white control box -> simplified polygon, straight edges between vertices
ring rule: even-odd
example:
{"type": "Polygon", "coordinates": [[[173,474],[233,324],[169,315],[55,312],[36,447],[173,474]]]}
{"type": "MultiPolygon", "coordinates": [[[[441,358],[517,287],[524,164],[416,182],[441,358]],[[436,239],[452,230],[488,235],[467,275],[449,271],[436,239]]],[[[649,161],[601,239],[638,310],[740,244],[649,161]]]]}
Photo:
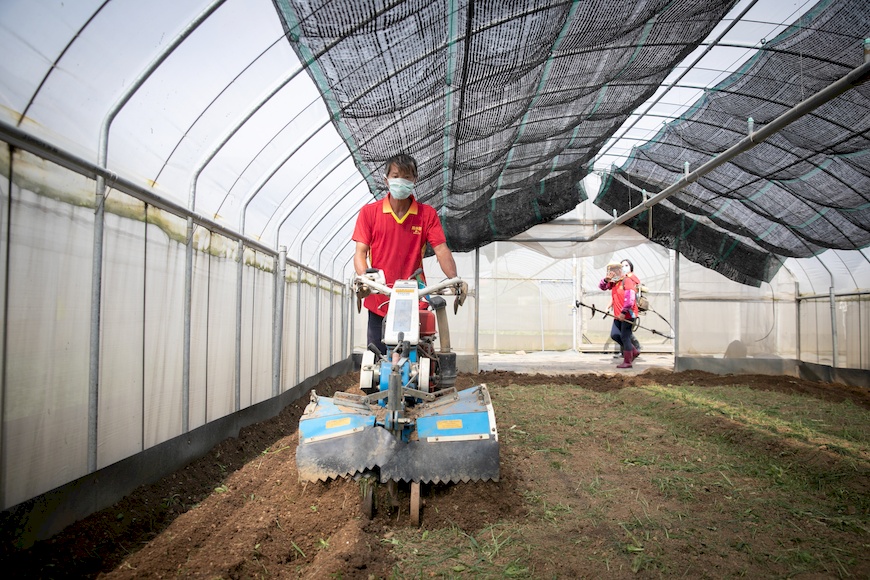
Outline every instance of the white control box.
{"type": "Polygon", "coordinates": [[[419,338],[419,303],[417,282],[413,280],[397,280],[394,284],[390,298],[389,306],[385,322],[384,341],[385,345],[396,346],[399,342],[399,332],[404,333],[403,338],[412,345],[417,345],[419,338]]]}

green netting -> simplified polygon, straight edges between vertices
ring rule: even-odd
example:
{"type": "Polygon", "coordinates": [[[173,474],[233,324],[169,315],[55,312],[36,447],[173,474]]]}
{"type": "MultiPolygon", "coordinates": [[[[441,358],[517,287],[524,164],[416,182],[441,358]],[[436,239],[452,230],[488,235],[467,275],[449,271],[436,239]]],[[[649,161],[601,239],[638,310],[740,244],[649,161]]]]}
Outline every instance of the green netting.
{"type": "Polygon", "coordinates": [[[383,162],[396,151],[413,154],[420,164],[419,199],[438,208],[452,249],[463,252],[548,221],[572,209],[587,197],[578,183],[588,173],[591,160],[636,107],[650,97],[675,66],[701,42],[734,4],[735,0],[638,0],[573,2],[440,0],[368,1],[354,0],[274,1],[288,38],[330,107],[334,122],[376,198],[384,194],[383,162]]]}
{"type": "MultiPolygon", "coordinates": [[[[666,218],[671,210],[709,218],[711,225],[693,258],[706,265],[717,264],[716,269],[736,280],[770,280],[772,262],[764,252],[791,257],[810,257],[827,248],[853,250],[870,245],[870,87],[867,83],[852,89],[672,196],[661,211],[656,206],[652,221],[652,238],[671,247],[683,234],[687,221],[666,218]],[[747,251],[722,257],[717,248],[728,247],[730,239],[740,239],[739,246],[747,251]]],[[[621,170],[615,170],[595,202],[609,213],[615,208],[621,213],[640,202],[642,188],[654,194],[681,179],[686,161],[693,169],[738,142],[748,134],[748,117],[757,129],[862,64],[862,41],[870,32],[870,12],[866,0],[822,1],[797,22],[771,42],[740,70],[710,91],[678,121],[665,126],[651,142],[636,149],[621,170]]],[[[630,224],[646,235],[650,232],[645,214],[630,224]]]]}

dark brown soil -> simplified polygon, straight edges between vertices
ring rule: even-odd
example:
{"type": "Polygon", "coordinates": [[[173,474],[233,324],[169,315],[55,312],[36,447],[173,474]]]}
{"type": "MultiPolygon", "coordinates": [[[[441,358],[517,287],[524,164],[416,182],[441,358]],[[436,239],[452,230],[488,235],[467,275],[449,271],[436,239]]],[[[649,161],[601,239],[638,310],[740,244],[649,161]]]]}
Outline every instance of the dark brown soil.
{"type": "MultiPolygon", "coordinates": [[[[23,578],[147,578],[173,577],[248,578],[265,576],[281,578],[389,578],[396,563],[388,541],[392,530],[410,525],[406,512],[380,508],[372,521],[361,514],[358,482],[346,481],[301,485],[297,479],[295,463],[296,429],[307,398],[303,397],[271,420],[245,429],[235,438],[224,441],[204,457],[156,483],[141,488],[117,504],[76,523],[54,537],[25,550],[16,550],[9,530],[4,531],[1,557],[6,569],[23,578]]],[[[601,393],[654,383],[711,386],[738,384],[762,390],[795,393],[836,402],[848,400],[870,410],[870,391],[837,384],[816,383],[783,376],[719,376],[697,371],[678,373],[652,370],[640,375],[528,375],[499,371],[458,375],[457,386],[464,389],[475,384],[504,385],[569,384],[601,393]]],[[[521,498],[529,474],[522,475],[517,454],[506,448],[502,454],[501,481],[437,486],[426,493],[425,527],[434,529],[452,524],[471,533],[490,522],[523,518],[526,509],[521,498]]],[[[357,388],[358,375],[350,374],[323,382],[316,389],[321,396],[357,388]]],[[[377,503],[387,505],[382,485],[377,503]]]]}

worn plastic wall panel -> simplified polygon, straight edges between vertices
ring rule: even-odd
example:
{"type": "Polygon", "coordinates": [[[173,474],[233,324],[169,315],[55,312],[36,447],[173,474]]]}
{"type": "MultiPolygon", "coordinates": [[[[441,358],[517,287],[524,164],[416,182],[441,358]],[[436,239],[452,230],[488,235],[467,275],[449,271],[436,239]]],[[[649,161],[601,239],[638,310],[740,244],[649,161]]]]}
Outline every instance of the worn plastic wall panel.
{"type": "Polygon", "coordinates": [[[763,357],[794,358],[796,353],[794,337],[794,304],[769,301],[748,302],[744,301],[690,300],[680,303],[680,354],[684,356],[708,355],[713,356],[727,356],[729,345],[734,341],[740,341],[745,348],[748,356],[763,357]]]}
{"type": "Polygon", "coordinates": [[[801,360],[824,365],[832,365],[833,359],[830,301],[824,296],[823,298],[803,300],[800,305],[800,326],[801,334],[800,338],[801,360]]]}
{"type": "Polygon", "coordinates": [[[207,403],[207,421],[211,421],[232,413],[235,407],[235,352],[236,320],[236,280],[238,273],[236,258],[236,244],[222,235],[212,234],[209,249],[208,334],[207,403]]]}
{"type": "Polygon", "coordinates": [[[182,395],[184,282],[185,247],[183,243],[186,221],[178,217],[149,206],[148,217],[146,253],[145,296],[144,307],[145,315],[144,368],[145,448],[150,447],[182,434],[182,395]]]}
{"type": "MultiPolygon", "coordinates": [[[[281,358],[282,378],[280,389],[282,393],[296,384],[297,366],[305,354],[296,352],[298,348],[304,348],[305,341],[302,341],[298,335],[297,322],[298,318],[297,311],[297,301],[299,294],[299,270],[297,266],[287,263],[285,275],[282,346],[281,358]]],[[[270,370],[268,387],[271,389],[272,373],[270,370]]],[[[272,318],[270,318],[268,327],[272,332],[272,318]]],[[[304,380],[304,374],[299,379],[304,380]]]]}
{"type": "Polygon", "coordinates": [[[345,294],[343,291],[344,286],[336,282],[333,286],[333,293],[330,300],[332,322],[331,345],[332,358],[329,362],[332,364],[338,362],[343,359],[344,351],[342,347],[345,341],[342,306],[345,294]]]}
{"type": "MultiPolygon", "coordinates": [[[[3,418],[3,507],[9,507],[85,474],[87,470],[89,356],[91,273],[94,216],[92,207],[72,205],[55,200],[65,191],[82,192],[94,183],[51,167],[57,173],[39,187],[40,195],[13,185],[10,220],[6,366],[3,418]]],[[[87,204],[86,193],[80,201],[87,204]]]]}
{"type": "Polygon", "coordinates": [[[317,372],[314,354],[316,315],[315,307],[317,287],[317,281],[316,276],[303,270],[299,300],[301,300],[301,325],[297,347],[301,351],[300,364],[300,380],[312,376],[317,372]]]}
{"type": "Polygon", "coordinates": [[[319,330],[318,335],[317,355],[315,360],[316,372],[323,370],[330,365],[330,359],[329,348],[331,336],[334,332],[329,314],[330,308],[330,301],[333,294],[331,290],[332,286],[331,281],[321,278],[316,289],[316,302],[319,322],[318,325],[319,330]]]}
{"type": "Polygon", "coordinates": [[[858,352],[858,364],[853,366],[863,369],[870,369],[870,296],[864,296],[858,301],[857,308],[858,312],[857,323],[857,335],[858,339],[854,345],[858,352]]]}
{"type": "Polygon", "coordinates": [[[533,280],[508,280],[496,278],[480,281],[479,295],[481,300],[479,346],[481,350],[508,352],[527,349],[540,350],[540,323],[538,314],[539,296],[537,285],[533,280]]]}
{"type": "MultiPolygon", "coordinates": [[[[448,297],[447,302],[448,321],[450,333],[451,349],[460,353],[473,353],[476,335],[475,320],[475,285],[476,252],[467,252],[465,253],[454,253],[454,259],[457,265],[457,273],[468,285],[470,294],[463,305],[454,314],[454,298],[448,297]]],[[[424,260],[424,266],[429,283],[436,282],[446,277],[433,256],[424,260]]],[[[481,301],[481,309],[485,303],[481,301]]]]}
{"type": "MultiPolygon", "coordinates": [[[[242,276],[241,328],[240,390],[240,407],[244,408],[252,404],[253,394],[253,377],[255,352],[254,347],[255,330],[254,326],[255,298],[255,268],[245,267],[242,276]]],[[[246,248],[242,257],[243,262],[247,264],[254,256],[254,251],[246,248]]]]}
{"type": "Polygon", "coordinates": [[[196,228],[194,232],[194,244],[191,298],[191,323],[189,393],[189,429],[194,429],[205,424],[207,419],[208,363],[208,310],[210,257],[208,253],[211,233],[203,228],[196,228]]]}
{"type": "Polygon", "coordinates": [[[270,399],[272,395],[272,319],[274,292],[273,258],[260,252],[254,252],[255,261],[246,267],[246,275],[252,276],[254,284],[252,299],[252,339],[250,344],[243,343],[242,349],[251,351],[251,405],[270,399]]]}
{"type": "MultiPolygon", "coordinates": [[[[850,296],[838,297],[835,301],[835,316],[837,332],[837,367],[870,370],[870,295],[865,294],[860,296],[850,296]]],[[[803,300],[800,307],[801,319],[801,360],[826,365],[834,365],[831,308],[829,297],[822,297],[803,300]]]]}
{"type": "Polygon", "coordinates": [[[776,323],[770,336],[758,341],[765,351],[782,358],[798,359],[797,344],[797,332],[798,310],[797,303],[789,299],[775,302],[775,313],[776,323]]]}
{"type": "Polygon", "coordinates": [[[839,343],[838,353],[843,366],[847,368],[857,368],[866,369],[870,368],[867,358],[870,351],[870,343],[867,342],[868,332],[870,325],[870,296],[862,297],[842,297],[837,302],[837,316],[839,327],[838,332],[846,338],[839,343]]]}
{"type": "Polygon", "coordinates": [[[97,434],[97,467],[102,468],[142,450],[144,409],[143,392],[144,315],[145,293],[145,204],[112,190],[105,201],[109,210],[105,213],[104,256],[102,291],[99,403],[97,434]]]}

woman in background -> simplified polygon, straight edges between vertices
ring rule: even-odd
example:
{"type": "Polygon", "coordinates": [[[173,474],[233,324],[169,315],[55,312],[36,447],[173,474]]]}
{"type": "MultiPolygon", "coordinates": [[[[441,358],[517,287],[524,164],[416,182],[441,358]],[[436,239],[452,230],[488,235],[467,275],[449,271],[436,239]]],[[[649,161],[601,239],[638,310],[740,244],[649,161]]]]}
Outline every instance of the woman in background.
{"type": "MultiPolygon", "coordinates": [[[[641,282],[634,272],[632,262],[627,259],[623,259],[621,262],[623,274],[627,277],[632,279],[635,284],[635,299],[639,294],[641,282]]],[[[638,358],[641,348],[638,340],[632,331],[631,340],[634,352],[633,359],[638,358]]],[[[619,355],[620,359],[624,354],[624,350],[621,346],[619,355]]]]}
{"type": "Polygon", "coordinates": [[[599,286],[601,290],[611,290],[612,304],[614,315],[614,322],[611,332],[611,338],[623,347],[623,363],[619,364],[616,368],[632,368],[632,361],[639,352],[635,350],[631,342],[633,325],[637,318],[638,314],[636,302],[636,284],[632,278],[627,276],[623,272],[622,263],[610,263],[607,268],[607,272],[604,278],[600,281],[599,286]]]}

